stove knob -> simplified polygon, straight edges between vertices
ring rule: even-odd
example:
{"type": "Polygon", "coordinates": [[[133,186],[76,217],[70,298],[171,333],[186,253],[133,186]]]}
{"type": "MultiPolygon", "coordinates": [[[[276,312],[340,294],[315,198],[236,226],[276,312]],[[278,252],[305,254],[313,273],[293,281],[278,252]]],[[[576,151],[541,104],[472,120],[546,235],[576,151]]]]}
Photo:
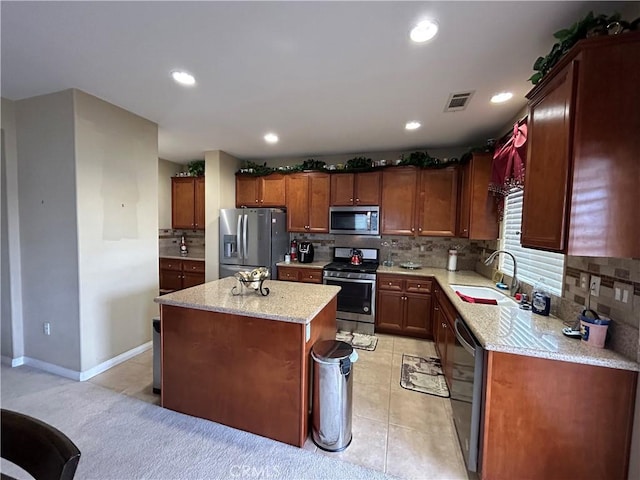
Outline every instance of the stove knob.
{"type": "Polygon", "coordinates": [[[369,307],[366,307],[366,305],[363,309],[363,310],[365,313],[369,312],[369,307]]]}

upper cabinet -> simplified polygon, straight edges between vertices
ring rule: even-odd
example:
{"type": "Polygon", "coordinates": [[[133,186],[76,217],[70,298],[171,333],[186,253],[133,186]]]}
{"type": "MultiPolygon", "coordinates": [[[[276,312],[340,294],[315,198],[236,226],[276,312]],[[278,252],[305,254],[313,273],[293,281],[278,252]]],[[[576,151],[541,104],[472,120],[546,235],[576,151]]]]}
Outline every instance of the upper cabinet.
{"type": "Polygon", "coordinates": [[[441,169],[429,169],[421,170],[414,167],[396,167],[382,171],[382,233],[396,235],[447,236],[454,237],[456,229],[458,178],[456,167],[449,167],[441,169]]]}
{"type": "Polygon", "coordinates": [[[172,177],[172,229],[205,229],[205,198],[204,177],[172,177]]]}
{"type": "Polygon", "coordinates": [[[287,217],[287,231],[292,232],[321,233],[328,233],[329,225],[330,175],[325,173],[297,173],[285,176],[287,217]]]}
{"type": "Polygon", "coordinates": [[[283,174],[274,173],[266,176],[257,177],[244,175],[236,175],[236,207],[284,207],[286,203],[285,200],[285,179],[283,174]]]}
{"type": "Polygon", "coordinates": [[[380,193],[381,173],[377,171],[375,172],[355,173],[340,173],[331,175],[331,199],[330,204],[333,206],[354,206],[363,205],[368,206],[380,204],[380,193]]]}
{"type": "Polygon", "coordinates": [[[597,37],[580,41],[529,94],[528,151],[526,167],[521,241],[524,246],[583,256],[640,257],[640,223],[636,221],[640,202],[638,154],[640,150],[640,124],[638,87],[640,79],[640,33],[634,32],[611,37],[597,37]]]}
{"type": "Polygon", "coordinates": [[[458,237],[480,240],[496,240],[499,235],[499,226],[497,206],[494,196],[489,192],[488,188],[490,181],[492,166],[492,155],[487,153],[475,153],[469,162],[462,166],[460,170],[460,184],[458,226],[458,237]]]}

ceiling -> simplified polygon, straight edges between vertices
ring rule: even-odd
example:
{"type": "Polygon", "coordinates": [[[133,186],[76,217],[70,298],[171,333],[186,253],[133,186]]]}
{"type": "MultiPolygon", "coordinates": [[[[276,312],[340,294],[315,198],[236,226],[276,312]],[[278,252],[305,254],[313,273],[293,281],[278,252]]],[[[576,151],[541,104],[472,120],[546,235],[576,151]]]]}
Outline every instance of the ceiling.
{"type": "Polygon", "coordinates": [[[1,95],[16,100],[75,87],[159,124],[159,157],[182,163],[203,157],[205,151],[222,150],[244,160],[393,150],[473,146],[497,135],[524,107],[534,60],[550,51],[554,32],[570,25],[591,10],[600,14],[626,10],[630,3],[569,1],[545,2],[240,2],[1,2],[1,95]],[[425,44],[413,44],[408,37],[409,30],[423,18],[434,18],[441,27],[437,36],[425,44]],[[444,108],[451,93],[475,91],[465,111],[444,113],[444,108]],[[197,78],[194,87],[179,87],[169,76],[173,69],[186,69],[197,78]],[[491,95],[506,90],[514,92],[513,100],[499,105],[489,103],[491,95]],[[262,137],[270,131],[279,134],[279,144],[267,145],[262,137]],[[413,119],[423,124],[418,130],[405,131],[404,124],[413,119]]]}

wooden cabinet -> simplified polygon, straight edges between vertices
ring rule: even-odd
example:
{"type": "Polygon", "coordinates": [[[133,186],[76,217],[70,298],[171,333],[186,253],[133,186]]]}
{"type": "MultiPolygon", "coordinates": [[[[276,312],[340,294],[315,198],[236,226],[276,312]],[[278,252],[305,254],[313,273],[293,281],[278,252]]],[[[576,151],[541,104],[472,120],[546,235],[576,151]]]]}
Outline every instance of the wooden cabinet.
{"type": "Polygon", "coordinates": [[[172,177],[172,229],[205,229],[205,188],[204,177],[172,177]]]}
{"type": "Polygon", "coordinates": [[[640,257],[640,223],[635,220],[640,199],[637,154],[640,149],[640,119],[637,87],[640,83],[640,31],[615,36],[597,37],[580,41],[529,94],[528,149],[525,180],[521,242],[525,246],[583,256],[640,257]]]}
{"type": "Polygon", "coordinates": [[[380,205],[380,194],[381,172],[377,172],[349,173],[331,174],[331,191],[330,204],[333,206],[376,205],[380,205]]]}
{"type": "Polygon", "coordinates": [[[488,355],[486,371],[486,388],[481,469],[483,479],[514,479],[519,478],[559,480],[564,479],[627,479],[628,473],[637,372],[491,351],[488,355]]]}
{"type": "Polygon", "coordinates": [[[396,235],[447,236],[455,236],[456,230],[458,179],[456,167],[449,167],[442,169],[418,169],[414,167],[394,167],[384,171],[382,177],[382,233],[396,235]]]}
{"type": "Polygon", "coordinates": [[[329,174],[323,173],[299,173],[285,176],[285,183],[287,215],[287,231],[292,232],[321,233],[329,233],[329,215],[330,181],[329,174]]]}
{"type": "Polygon", "coordinates": [[[322,268],[284,266],[277,266],[278,280],[320,284],[322,283],[322,268]]]}
{"type": "Polygon", "coordinates": [[[285,196],[285,179],[283,174],[274,173],[266,176],[257,177],[244,175],[236,175],[236,207],[283,207],[286,205],[285,196]]]}
{"type": "Polygon", "coordinates": [[[440,358],[442,367],[448,385],[451,389],[451,383],[453,372],[453,354],[456,340],[455,336],[454,325],[457,312],[441,289],[437,284],[434,289],[435,297],[433,311],[433,329],[436,349],[440,358]]]}
{"type": "Polygon", "coordinates": [[[198,260],[160,258],[159,262],[160,280],[160,290],[165,292],[178,290],[205,283],[205,262],[198,260]]]}
{"type": "Polygon", "coordinates": [[[378,274],[377,279],[377,291],[375,328],[377,332],[404,335],[425,338],[433,338],[431,312],[432,306],[431,292],[432,280],[427,278],[401,275],[378,274]]]}
{"type": "Polygon", "coordinates": [[[499,223],[496,199],[488,190],[492,168],[492,155],[488,153],[477,153],[472,156],[471,160],[460,168],[460,189],[458,211],[458,221],[457,236],[477,240],[496,240],[499,235],[499,223]]]}

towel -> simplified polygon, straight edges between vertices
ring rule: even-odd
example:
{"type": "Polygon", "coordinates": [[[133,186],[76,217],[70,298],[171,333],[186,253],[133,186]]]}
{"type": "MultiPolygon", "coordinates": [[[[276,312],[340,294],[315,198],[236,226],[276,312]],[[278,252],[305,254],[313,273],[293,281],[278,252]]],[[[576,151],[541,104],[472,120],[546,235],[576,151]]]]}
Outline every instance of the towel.
{"type": "Polygon", "coordinates": [[[464,301],[471,303],[497,305],[497,301],[495,299],[477,298],[465,295],[458,291],[456,291],[456,294],[464,301]]]}

